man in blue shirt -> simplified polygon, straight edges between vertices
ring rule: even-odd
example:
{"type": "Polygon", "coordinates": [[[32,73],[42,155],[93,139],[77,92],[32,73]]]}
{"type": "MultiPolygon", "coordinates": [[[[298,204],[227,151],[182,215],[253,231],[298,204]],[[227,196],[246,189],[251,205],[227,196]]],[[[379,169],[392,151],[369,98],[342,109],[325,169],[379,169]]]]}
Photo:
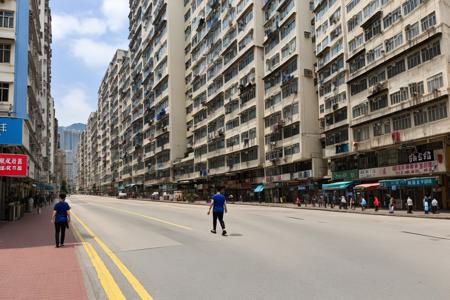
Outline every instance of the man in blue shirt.
{"type": "Polygon", "coordinates": [[[66,196],[65,194],[59,194],[59,203],[55,204],[53,213],[51,221],[55,224],[55,234],[56,248],[63,247],[65,238],[65,230],[70,222],[70,208],[69,204],[65,202],[66,196]]]}
{"type": "Polygon", "coordinates": [[[223,220],[223,215],[228,212],[227,211],[226,200],[224,194],[224,189],[225,188],[221,187],[218,193],[212,197],[212,198],[211,204],[208,211],[208,215],[210,215],[211,211],[212,208],[213,212],[213,229],[210,231],[215,234],[216,234],[217,219],[219,219],[220,224],[222,229],[222,235],[226,236],[228,234],[227,233],[225,229],[225,224],[223,220]]]}

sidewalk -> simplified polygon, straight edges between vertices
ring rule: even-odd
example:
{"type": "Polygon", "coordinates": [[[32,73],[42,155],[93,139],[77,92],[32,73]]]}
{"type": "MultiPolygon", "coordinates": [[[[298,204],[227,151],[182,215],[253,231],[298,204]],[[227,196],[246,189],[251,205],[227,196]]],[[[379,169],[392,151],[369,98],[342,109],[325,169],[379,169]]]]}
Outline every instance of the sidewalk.
{"type": "Polygon", "coordinates": [[[17,299],[46,299],[66,299],[87,299],[82,273],[78,261],[76,250],[75,240],[70,230],[66,232],[66,247],[55,249],[54,240],[54,227],[50,221],[52,210],[49,206],[44,208],[40,215],[35,212],[25,214],[24,218],[15,222],[0,224],[0,299],[10,300],[17,299]]]}
{"type": "MultiPolygon", "coordinates": [[[[333,208],[329,207],[325,208],[316,206],[317,207],[313,207],[310,203],[306,208],[304,204],[299,208],[296,204],[290,203],[269,203],[261,202],[263,203],[255,202],[228,202],[228,204],[243,205],[253,206],[272,207],[276,207],[296,209],[301,209],[333,212],[350,213],[356,214],[377,215],[399,217],[411,217],[416,218],[435,219],[439,219],[450,220],[450,211],[446,210],[445,211],[441,210],[436,214],[432,214],[431,212],[426,216],[423,211],[415,211],[411,214],[408,214],[406,210],[397,210],[391,215],[387,209],[380,209],[377,213],[373,208],[369,208],[363,211],[362,212],[360,206],[354,210],[350,209],[339,209],[339,206],[337,205],[333,208]]],[[[210,205],[205,201],[197,201],[192,203],[184,202],[178,202],[166,200],[155,200],[144,198],[139,198],[137,199],[131,199],[134,200],[149,201],[153,202],[176,203],[184,204],[203,205],[210,205]]]]}

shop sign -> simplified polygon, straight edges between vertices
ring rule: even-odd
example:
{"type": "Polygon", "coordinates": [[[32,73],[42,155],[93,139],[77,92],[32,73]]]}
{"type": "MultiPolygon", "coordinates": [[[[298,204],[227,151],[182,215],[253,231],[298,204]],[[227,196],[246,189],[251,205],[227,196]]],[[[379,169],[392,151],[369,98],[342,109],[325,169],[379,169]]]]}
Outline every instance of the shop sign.
{"type": "Polygon", "coordinates": [[[332,172],[332,179],[333,181],[338,180],[352,180],[359,179],[359,174],[358,170],[354,169],[356,170],[348,170],[342,171],[332,172]]]}
{"type": "Polygon", "coordinates": [[[27,177],[27,155],[9,154],[0,154],[0,176],[11,177],[27,177]]]}
{"type": "Polygon", "coordinates": [[[433,177],[427,177],[429,178],[424,178],[402,179],[382,181],[380,183],[382,187],[395,189],[398,187],[409,187],[426,186],[430,186],[437,185],[438,181],[433,177]]]}
{"type": "Polygon", "coordinates": [[[368,178],[378,178],[400,176],[405,176],[425,174],[429,174],[433,172],[445,172],[445,164],[440,164],[436,161],[430,161],[428,162],[421,162],[385,167],[369,169],[359,170],[359,176],[361,179],[368,178]]]}
{"type": "Polygon", "coordinates": [[[276,182],[287,181],[291,180],[291,175],[289,172],[288,174],[284,174],[275,176],[270,176],[266,177],[266,182],[276,182]]]}
{"type": "Polygon", "coordinates": [[[409,154],[409,161],[410,163],[421,162],[433,161],[434,160],[434,156],[432,151],[428,150],[426,151],[409,154]]]}
{"type": "Polygon", "coordinates": [[[307,170],[305,171],[301,171],[293,174],[293,179],[306,179],[312,177],[312,170],[307,170]]]}
{"type": "Polygon", "coordinates": [[[300,185],[299,187],[298,185],[298,190],[304,191],[305,189],[306,191],[306,186],[302,185],[300,185]]]}
{"type": "Polygon", "coordinates": [[[23,121],[22,119],[2,117],[0,119],[0,145],[21,145],[23,141],[22,142],[23,130],[23,121]]]}

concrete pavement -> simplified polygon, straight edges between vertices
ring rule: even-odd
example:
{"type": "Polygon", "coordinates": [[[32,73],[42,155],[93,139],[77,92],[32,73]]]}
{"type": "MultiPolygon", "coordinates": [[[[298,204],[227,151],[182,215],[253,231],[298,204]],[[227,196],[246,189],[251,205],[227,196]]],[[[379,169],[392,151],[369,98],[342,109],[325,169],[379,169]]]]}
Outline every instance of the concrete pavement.
{"type": "Polygon", "coordinates": [[[125,200],[88,196],[73,196],[70,200],[74,211],[82,223],[75,222],[82,236],[94,249],[127,299],[140,299],[142,295],[139,286],[155,299],[425,299],[448,299],[450,292],[448,281],[450,277],[450,232],[447,220],[397,218],[269,207],[259,207],[231,205],[225,218],[230,236],[226,237],[210,234],[211,218],[206,215],[206,208],[202,206],[125,200]],[[118,262],[122,264],[129,273],[123,271],[118,262]]]}

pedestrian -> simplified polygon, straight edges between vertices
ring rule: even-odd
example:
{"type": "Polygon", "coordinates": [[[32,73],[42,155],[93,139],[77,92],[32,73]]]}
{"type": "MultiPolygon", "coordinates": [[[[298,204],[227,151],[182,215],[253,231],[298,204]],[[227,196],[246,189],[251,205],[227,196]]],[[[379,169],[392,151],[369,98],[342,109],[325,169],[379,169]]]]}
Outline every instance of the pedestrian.
{"type": "Polygon", "coordinates": [[[59,196],[59,203],[55,204],[53,213],[51,221],[55,224],[55,236],[56,248],[63,247],[65,239],[65,232],[66,228],[69,228],[70,218],[70,211],[71,207],[65,202],[66,196],[63,192],[59,196]]]}
{"type": "Polygon", "coordinates": [[[367,205],[367,202],[365,198],[364,199],[364,195],[361,199],[361,204],[360,202],[361,207],[361,211],[364,211],[367,205]]]}
{"type": "Polygon", "coordinates": [[[339,207],[339,209],[345,208],[347,203],[347,201],[344,195],[342,195],[339,207]]]}
{"type": "Polygon", "coordinates": [[[353,210],[355,210],[356,206],[355,205],[355,199],[352,197],[350,200],[350,208],[353,210]]]}
{"type": "Polygon", "coordinates": [[[37,211],[38,214],[41,214],[42,209],[43,205],[43,196],[40,194],[39,193],[36,197],[36,201],[37,211]]]}
{"type": "Polygon", "coordinates": [[[300,196],[297,196],[296,199],[296,203],[298,207],[301,207],[301,201],[300,196]]]}
{"type": "Polygon", "coordinates": [[[227,232],[225,228],[225,224],[223,219],[224,213],[227,213],[227,209],[226,202],[224,195],[224,187],[220,187],[217,193],[217,194],[212,197],[211,205],[209,206],[208,215],[210,215],[211,211],[212,208],[213,212],[213,228],[210,233],[216,234],[217,220],[219,220],[222,230],[222,235],[225,236],[227,235],[227,232]]]}
{"type": "Polygon", "coordinates": [[[432,212],[433,214],[437,213],[438,207],[438,202],[436,198],[432,198],[434,199],[431,201],[432,212]]]}
{"type": "Polygon", "coordinates": [[[380,202],[377,196],[375,196],[374,199],[373,203],[375,211],[376,212],[379,210],[380,202]]]}
{"type": "Polygon", "coordinates": [[[429,202],[429,198],[426,194],[423,199],[423,207],[425,207],[425,203],[429,202]]]}
{"type": "Polygon", "coordinates": [[[392,214],[394,213],[395,209],[395,199],[393,197],[389,197],[389,213],[392,214]]]}
{"type": "MultiPolygon", "coordinates": [[[[410,214],[412,213],[413,207],[413,199],[412,201],[411,197],[408,196],[407,199],[407,204],[406,202],[408,210],[407,213],[410,214]]],[[[424,201],[424,203],[427,203],[427,201],[424,201]]]]}
{"type": "Polygon", "coordinates": [[[234,197],[231,193],[228,198],[229,202],[232,203],[233,203],[233,201],[234,197]]]}
{"type": "Polygon", "coordinates": [[[429,205],[428,201],[425,201],[424,204],[424,213],[427,214],[429,213],[429,205]]]}

